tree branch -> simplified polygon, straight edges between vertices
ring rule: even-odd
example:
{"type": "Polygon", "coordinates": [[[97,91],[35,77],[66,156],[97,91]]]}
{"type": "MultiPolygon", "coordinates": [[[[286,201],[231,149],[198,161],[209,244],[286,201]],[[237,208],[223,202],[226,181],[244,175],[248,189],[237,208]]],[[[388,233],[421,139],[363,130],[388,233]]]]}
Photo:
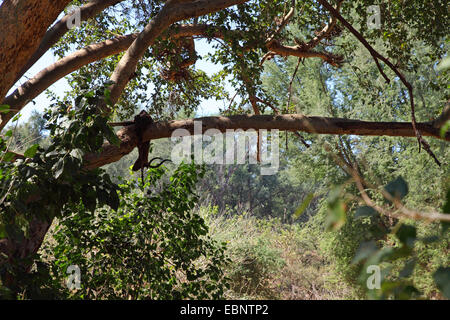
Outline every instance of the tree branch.
{"type": "Polygon", "coordinates": [[[288,23],[292,18],[295,14],[295,8],[296,2],[295,0],[291,0],[291,8],[289,11],[282,19],[273,35],[270,36],[267,41],[267,45],[269,45],[288,23]]]}
{"type": "MultiPolygon", "coordinates": [[[[90,63],[100,60],[104,58],[125,51],[137,39],[138,33],[122,36],[99,43],[90,45],[63,58],[43,70],[18,88],[0,103],[10,105],[11,110],[8,114],[1,114],[0,132],[4,128],[9,120],[17,113],[30,101],[35,98],[55,82],[74,71],[90,63]]],[[[173,39],[191,36],[201,36],[209,38],[224,38],[224,32],[229,32],[237,35],[243,33],[238,30],[231,30],[225,31],[218,27],[206,25],[181,25],[172,27],[161,35],[161,39],[175,38],[173,39]]],[[[284,56],[292,55],[301,58],[306,58],[317,57],[334,65],[339,62],[339,58],[331,54],[312,51],[305,51],[298,47],[292,47],[284,46],[275,41],[268,47],[275,53],[284,56]]]]}
{"type": "Polygon", "coordinates": [[[277,41],[273,41],[268,48],[273,53],[277,54],[281,56],[294,56],[300,58],[310,58],[314,57],[319,58],[332,65],[338,67],[342,61],[342,57],[330,53],[324,52],[319,52],[307,49],[300,46],[286,46],[282,45],[277,41]]]}
{"type": "Polygon", "coordinates": [[[450,222],[450,215],[433,211],[431,212],[421,212],[414,210],[410,210],[403,205],[400,200],[394,197],[383,188],[379,188],[364,180],[360,173],[358,171],[353,165],[345,160],[342,155],[337,155],[333,153],[329,145],[325,143],[324,147],[327,152],[333,157],[340,167],[352,177],[361,195],[361,197],[366,204],[381,214],[398,219],[403,218],[407,218],[416,220],[435,221],[443,221],[450,222]],[[365,186],[366,186],[374,190],[378,190],[383,196],[386,199],[395,205],[395,211],[390,210],[384,206],[378,205],[367,194],[365,186]]]}
{"type": "MultiPolygon", "coordinates": [[[[270,130],[275,129],[289,131],[300,131],[309,133],[320,134],[375,136],[415,137],[415,133],[411,123],[407,122],[375,122],[323,117],[312,117],[296,114],[288,115],[239,115],[227,117],[208,117],[193,119],[154,123],[145,130],[142,137],[144,142],[162,138],[169,138],[176,129],[186,129],[190,134],[194,134],[194,121],[201,121],[203,133],[209,129],[217,129],[223,133],[228,129],[240,129],[244,130],[253,129],[257,130],[262,129],[270,130]]],[[[118,137],[122,141],[119,147],[106,143],[99,154],[91,154],[86,156],[87,168],[92,169],[120,160],[125,155],[129,153],[137,146],[138,140],[135,134],[134,125],[129,125],[118,131],[118,137]]],[[[417,123],[418,127],[425,136],[431,136],[440,139],[439,130],[433,127],[431,123],[417,123]]],[[[442,139],[450,142],[450,132],[442,139]]]]}
{"type": "Polygon", "coordinates": [[[439,161],[431,150],[430,146],[427,142],[422,136],[417,126],[415,115],[415,110],[413,89],[412,85],[408,82],[404,76],[397,67],[393,65],[390,61],[375,50],[367,41],[346,19],[342,17],[338,11],[325,0],[318,0],[320,4],[328,10],[364,45],[373,57],[380,72],[387,82],[389,82],[389,78],[387,76],[384,72],[379,62],[379,60],[383,61],[400,79],[402,83],[406,86],[409,94],[411,109],[412,125],[419,143],[419,153],[422,145],[426,151],[435,161],[439,166],[441,165],[439,161]]]}
{"type": "MultiPolygon", "coordinates": [[[[40,44],[37,50],[23,67],[17,76],[14,82],[16,82],[55,44],[56,44],[63,35],[69,31],[68,25],[68,21],[72,18],[72,12],[61,19],[47,31],[40,44]]],[[[81,21],[85,21],[93,17],[94,17],[108,7],[112,6],[124,0],[92,0],[80,8],[81,21]]]]}
{"type": "MultiPolygon", "coordinates": [[[[305,46],[309,49],[313,48],[322,40],[330,35],[333,30],[335,26],[337,21],[335,16],[333,14],[330,19],[330,21],[321,31],[317,33],[316,37],[315,37],[308,42],[305,46]]],[[[340,10],[340,8],[342,4],[343,0],[339,0],[337,4],[335,9],[338,13],[340,10]]]]}
{"type": "Polygon", "coordinates": [[[11,110],[9,113],[1,114],[1,119],[0,130],[2,130],[10,119],[23,108],[26,104],[44,91],[55,82],[74,71],[88,64],[109,56],[119,53],[127,49],[137,36],[137,33],[125,36],[120,36],[114,39],[91,45],[88,46],[65,57],[39,72],[36,76],[26,82],[3,100],[2,104],[6,104],[10,106],[11,110]]]}
{"type": "Polygon", "coordinates": [[[31,57],[38,47],[48,28],[71,0],[17,0],[15,1],[4,1],[0,7],[0,39],[0,73],[0,100],[3,100],[8,91],[13,85],[15,80],[21,69],[31,57]]]}
{"type": "Polygon", "coordinates": [[[111,92],[110,99],[114,105],[118,100],[136,67],[137,63],[141,59],[148,47],[152,45],[158,36],[172,24],[179,21],[200,16],[206,14],[217,12],[231,6],[243,3],[249,0],[212,0],[188,1],[178,1],[168,0],[165,5],[155,17],[144,29],[133,42],[119,62],[110,79],[115,83],[109,87],[111,92]]]}

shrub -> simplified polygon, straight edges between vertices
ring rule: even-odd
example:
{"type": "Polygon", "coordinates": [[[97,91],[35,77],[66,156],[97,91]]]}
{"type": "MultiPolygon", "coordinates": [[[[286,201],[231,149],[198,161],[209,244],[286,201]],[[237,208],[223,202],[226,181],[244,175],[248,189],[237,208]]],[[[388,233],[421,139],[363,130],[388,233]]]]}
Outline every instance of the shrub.
{"type": "Polygon", "coordinates": [[[48,241],[45,250],[51,266],[55,287],[59,286],[60,294],[64,297],[90,299],[212,299],[221,298],[226,287],[222,269],[227,262],[224,252],[225,247],[208,237],[208,228],[201,217],[192,210],[198,197],[192,192],[198,176],[194,165],[181,165],[168,181],[164,181],[164,170],[160,168],[148,171],[146,183],[140,191],[135,189],[138,182],[133,180],[121,185],[120,207],[117,211],[101,208],[91,212],[80,205],[73,209],[72,214],[61,219],[53,235],[53,242],[48,241]],[[81,271],[81,289],[69,291],[65,286],[66,271],[70,265],[77,265],[81,271]]]}

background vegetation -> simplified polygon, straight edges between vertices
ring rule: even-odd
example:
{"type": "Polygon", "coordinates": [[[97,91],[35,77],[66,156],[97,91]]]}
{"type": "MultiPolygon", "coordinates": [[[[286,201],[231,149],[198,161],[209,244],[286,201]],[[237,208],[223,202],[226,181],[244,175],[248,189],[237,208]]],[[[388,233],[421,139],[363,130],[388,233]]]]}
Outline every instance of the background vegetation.
{"type": "MultiPolygon", "coordinates": [[[[1,233],[15,234],[19,239],[27,232],[11,214],[29,194],[29,179],[40,178],[44,189],[59,206],[48,205],[48,212],[56,217],[30,273],[22,270],[14,287],[2,287],[1,296],[11,298],[127,299],[362,299],[367,298],[390,299],[450,299],[450,254],[448,224],[382,215],[365,206],[351,176],[332,154],[336,154],[375,187],[366,189],[374,201],[394,212],[396,208],[377,191],[382,189],[401,200],[404,206],[420,212],[450,212],[450,149],[445,141],[429,138],[430,146],[442,163],[440,168],[426,152],[420,152],[415,138],[303,135],[302,140],[292,133],[281,133],[280,170],[276,175],[261,177],[259,165],[219,165],[169,164],[146,172],[144,181],[129,171],[137,151],[97,172],[95,177],[83,171],[76,178],[70,173],[81,167],[81,154],[99,146],[104,139],[114,142],[113,130],[96,116],[92,108],[96,92],[105,92],[102,80],[111,71],[116,57],[85,67],[69,76],[73,89],[63,99],[53,96],[55,104],[42,114],[34,113],[27,122],[14,122],[2,140],[2,157],[8,156],[8,149],[25,152],[27,159],[17,167],[3,165],[0,171],[3,190],[12,184],[15,190],[3,204],[1,233]],[[368,291],[366,267],[372,263],[382,268],[382,288],[368,291]],[[69,265],[77,265],[82,269],[81,289],[69,291],[65,283],[69,265]],[[81,101],[81,108],[65,114],[69,101],[81,101]],[[45,163],[48,169],[33,167],[34,163],[45,163]]],[[[411,121],[408,94],[394,74],[386,71],[392,82],[387,84],[366,49],[351,34],[344,33],[334,40],[334,53],[343,55],[346,63],[337,69],[316,60],[277,57],[265,64],[260,85],[282,112],[377,121],[411,121]]],[[[402,17],[393,15],[390,24],[401,28],[402,38],[388,32],[365,30],[379,51],[393,56],[415,88],[418,122],[436,118],[450,97],[448,70],[436,70],[448,48],[448,42],[437,29],[432,39],[426,35],[420,25],[402,24],[402,17]]],[[[156,118],[175,118],[193,114],[199,98],[220,96],[219,85],[197,69],[198,81],[191,90],[196,103],[164,107],[169,104],[163,95],[152,97],[156,118]]],[[[124,120],[143,108],[150,98],[144,95],[145,84],[133,80],[120,103],[128,113],[113,115],[124,120]]],[[[71,32],[66,37],[70,42],[60,41],[54,53],[62,55],[72,46],[79,46],[90,37],[99,37],[99,30],[86,28],[83,41],[71,32]]],[[[171,142],[167,140],[152,141],[152,154],[170,159],[171,142]]],[[[288,27],[299,40],[306,37],[303,21],[288,27]]],[[[226,65],[225,57],[218,55],[212,58],[226,65]]],[[[144,76],[153,81],[158,76],[150,73],[144,76]]],[[[30,215],[39,209],[30,206],[30,215]]],[[[359,11],[357,4],[348,12],[359,11]]],[[[161,91],[176,89],[162,86],[161,91]]],[[[236,109],[249,107],[235,104],[236,109]]],[[[109,14],[102,19],[114,19],[109,14]]],[[[224,76],[219,73],[214,80],[224,76]]]]}

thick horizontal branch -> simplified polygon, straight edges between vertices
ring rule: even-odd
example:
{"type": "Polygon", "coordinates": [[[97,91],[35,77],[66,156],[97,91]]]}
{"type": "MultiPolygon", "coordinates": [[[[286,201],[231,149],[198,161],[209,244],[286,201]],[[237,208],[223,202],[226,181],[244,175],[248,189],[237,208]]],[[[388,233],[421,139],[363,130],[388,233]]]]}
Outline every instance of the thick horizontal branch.
{"type": "MultiPolygon", "coordinates": [[[[411,123],[395,122],[375,122],[323,117],[311,117],[295,114],[289,115],[239,115],[227,117],[211,117],[155,123],[147,128],[143,134],[143,140],[146,141],[171,137],[173,132],[178,129],[186,129],[190,134],[194,134],[194,121],[201,121],[203,134],[207,129],[217,129],[222,132],[240,129],[244,130],[253,129],[257,130],[264,129],[270,130],[275,129],[286,131],[299,131],[317,134],[345,135],[378,136],[416,137],[411,123]]],[[[118,136],[122,142],[119,147],[105,143],[102,153],[86,155],[86,159],[88,163],[87,168],[92,169],[120,160],[123,156],[131,152],[137,146],[137,138],[134,131],[134,125],[125,127],[118,132],[118,136]]],[[[433,127],[431,123],[417,123],[418,127],[425,136],[431,136],[442,139],[439,134],[439,129],[433,127]]],[[[450,134],[447,134],[443,140],[450,141],[450,134]]]]}

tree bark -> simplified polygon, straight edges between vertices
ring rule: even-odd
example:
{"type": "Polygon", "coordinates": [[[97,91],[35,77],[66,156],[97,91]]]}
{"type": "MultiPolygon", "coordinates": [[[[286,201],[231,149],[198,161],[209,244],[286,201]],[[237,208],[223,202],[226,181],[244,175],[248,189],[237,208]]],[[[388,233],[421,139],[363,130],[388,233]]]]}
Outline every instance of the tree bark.
{"type": "Polygon", "coordinates": [[[55,20],[70,0],[5,0],[0,8],[0,42],[0,75],[0,98],[2,101],[8,91],[13,85],[15,80],[21,69],[35,52],[38,47],[48,28],[55,20]]]}
{"type": "MultiPolygon", "coordinates": [[[[168,0],[158,15],[138,34],[121,37],[88,47],[62,59],[33,78],[4,100],[7,93],[21,75],[67,31],[67,16],[59,21],[54,27],[46,31],[71,0],[5,0],[0,8],[0,27],[7,32],[0,32],[0,100],[16,109],[12,112],[2,116],[1,130],[12,115],[54,82],[84,65],[110,55],[127,50],[110,78],[115,82],[111,89],[111,99],[113,103],[117,102],[137,64],[148,48],[174,22],[218,11],[230,6],[246,2],[246,0],[168,0]]],[[[299,131],[318,134],[413,137],[417,134],[414,129],[414,123],[384,122],[374,122],[322,117],[312,117],[301,115],[241,115],[228,117],[211,117],[156,123],[148,127],[143,134],[143,142],[155,139],[170,137],[176,129],[186,129],[189,134],[194,134],[194,121],[201,121],[203,132],[209,129],[217,129],[222,132],[231,129],[257,129],[299,131]]],[[[101,153],[86,155],[87,168],[92,169],[117,161],[137,147],[138,141],[133,125],[122,128],[118,134],[121,141],[120,146],[105,144],[101,153]]],[[[37,252],[52,221],[44,221],[32,220],[30,226],[30,237],[19,244],[10,239],[0,239],[0,252],[6,253],[10,259],[21,259],[37,252]]],[[[318,57],[332,64],[337,64],[336,57],[324,52],[315,52],[298,46],[292,47],[282,45],[274,40],[267,44],[268,49],[280,55],[291,55],[299,57],[318,57]]],[[[417,129],[425,136],[430,136],[450,141],[450,134],[440,137],[439,128],[450,118],[450,112],[448,106],[442,116],[433,122],[417,123],[417,129]]],[[[82,11],[82,20],[93,16],[108,6],[121,1],[100,0],[87,4],[82,11]]],[[[209,26],[191,26],[190,34],[204,32],[209,26]]],[[[375,55],[372,48],[371,54],[389,64],[380,55],[375,55]]],[[[218,30],[214,37],[223,37],[218,30]]],[[[5,261],[0,260],[0,265],[5,261]]]]}
{"type": "MultiPolygon", "coordinates": [[[[221,133],[231,129],[235,130],[239,129],[246,130],[250,129],[261,130],[259,129],[290,131],[300,131],[317,134],[376,136],[416,137],[411,122],[374,122],[325,117],[307,116],[295,114],[287,115],[244,115],[211,117],[155,123],[147,128],[143,134],[143,142],[163,138],[169,138],[176,129],[186,129],[190,134],[194,134],[194,121],[201,121],[203,134],[207,129],[218,129],[221,133]]],[[[120,160],[125,155],[131,152],[137,145],[138,140],[134,132],[134,125],[124,127],[118,133],[118,137],[122,141],[119,147],[106,143],[99,154],[87,154],[86,159],[88,163],[87,168],[92,169],[120,160]]],[[[417,123],[419,129],[424,136],[430,136],[450,142],[450,133],[446,134],[443,139],[440,135],[439,128],[434,127],[433,122],[417,123]]]]}
{"type": "Polygon", "coordinates": [[[0,253],[5,254],[8,258],[0,257],[0,267],[7,263],[14,269],[9,271],[5,270],[0,273],[2,284],[3,285],[13,290],[16,286],[19,280],[14,273],[29,273],[32,266],[27,259],[37,253],[44,240],[45,236],[50,228],[52,221],[45,221],[37,219],[33,219],[29,224],[28,237],[19,242],[15,241],[14,239],[8,238],[0,239],[0,253]]]}
{"type": "MultiPolygon", "coordinates": [[[[1,104],[8,104],[11,108],[11,112],[4,114],[0,114],[1,120],[0,127],[0,131],[4,128],[10,119],[22,109],[25,105],[43,92],[56,81],[86,65],[104,58],[127,50],[140,34],[135,33],[130,35],[119,36],[113,39],[90,45],[71,54],[63,58],[41,71],[32,78],[19,87],[2,101],[1,104]]],[[[169,29],[161,35],[162,40],[170,38],[175,39],[188,36],[202,36],[210,38],[224,38],[223,30],[214,26],[204,25],[180,25],[169,29]]],[[[335,63],[333,55],[326,53],[316,52],[309,49],[305,51],[297,47],[284,46],[274,41],[267,48],[276,54],[285,56],[291,55],[304,58],[320,58],[334,65],[335,63]]],[[[244,34],[244,32],[238,30],[226,31],[237,36],[244,34]]],[[[128,63],[136,59],[127,59],[128,63]]],[[[134,70],[131,64],[128,70],[134,70]]],[[[119,79],[112,79],[116,81],[119,79]]]]}
{"type": "MultiPolygon", "coordinates": [[[[25,73],[29,69],[55,44],[56,44],[61,37],[69,30],[68,26],[68,22],[71,18],[72,14],[68,14],[61,19],[47,31],[40,44],[37,50],[23,67],[17,76],[15,81],[18,81],[25,73]]],[[[114,5],[124,0],[95,0],[89,2],[80,8],[80,15],[81,21],[85,21],[95,16],[102,11],[108,7],[109,7],[114,5]]]]}

